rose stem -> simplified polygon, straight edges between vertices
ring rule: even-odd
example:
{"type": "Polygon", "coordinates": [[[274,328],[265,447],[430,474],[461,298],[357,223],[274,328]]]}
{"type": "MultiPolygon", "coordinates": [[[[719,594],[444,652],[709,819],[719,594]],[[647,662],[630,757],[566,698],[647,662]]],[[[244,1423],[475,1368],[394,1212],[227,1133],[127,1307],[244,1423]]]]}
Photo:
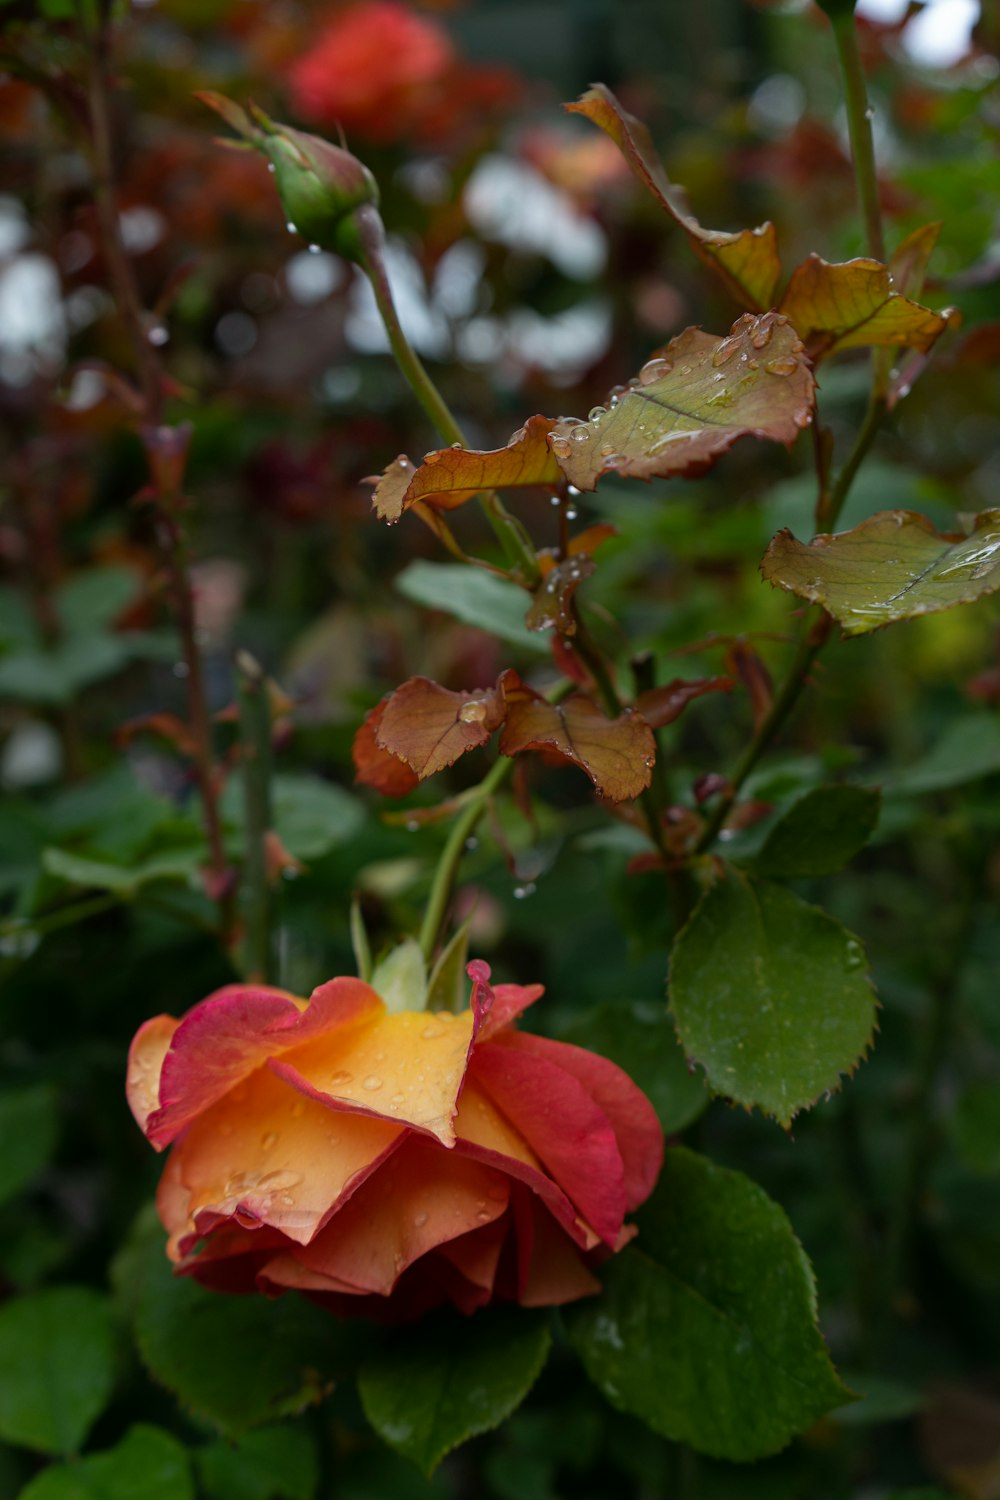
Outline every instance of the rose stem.
{"type": "MultiPolygon", "coordinates": [[[[886,256],[871,119],[872,115],[858,46],[856,25],[852,12],[841,12],[830,17],[842,76],[856,186],[865,226],[868,252],[876,260],[884,263],[886,256]]],[[[887,408],[886,391],[891,360],[885,350],[873,349],[872,354],[872,387],[865,417],[854,446],[828,494],[820,494],[816,512],[817,530],[831,530],[836,523],[855,476],[886,414],[887,408]]]]}
{"type": "MultiPolygon", "coordinates": [[[[138,288],[122,237],[113,168],[107,73],[110,30],[103,14],[90,38],[88,91],[95,203],[109,275],[131,343],[142,392],[144,424],[155,430],[160,428],[163,399],[163,370],[159,355],[148,339],[138,288]]],[[[150,462],[150,477],[158,514],[155,534],[168,570],[184,660],[189,721],[195,744],[194,767],[199,793],[214,890],[219,907],[224,940],[228,941],[231,928],[231,896],[218,807],[209,715],[200,652],[196,642],[194,604],[179,520],[180,495],[163,488],[161,466],[150,462]]]]}
{"type": "MultiPolygon", "coordinates": [[[[384,252],[385,234],[381,218],[372,205],[363,205],[354,215],[362,248],[361,265],[369,280],[397,365],[429,419],[446,443],[467,446],[463,431],[404,334],[398,316],[385,266],[384,252]]],[[[479,502],[509,561],[518,568],[526,583],[533,584],[539,580],[539,567],[530,539],[516,518],[509,513],[496,492],[480,493],[479,502]]]]}
{"type": "Polygon", "coordinates": [[[492,795],[513,770],[514,758],[500,757],[474,791],[451,827],[436,867],[421,927],[419,941],[426,963],[431,964],[444,922],[465,844],[486,810],[492,795]]]}
{"type": "Polygon", "coordinates": [[[243,871],[244,964],[246,979],[266,984],[274,979],[272,934],[273,902],[267,855],[267,836],[271,828],[271,714],[266,678],[258,662],[248,652],[240,650],[235,657],[238,686],[241,761],[245,814],[246,842],[243,871]]]}

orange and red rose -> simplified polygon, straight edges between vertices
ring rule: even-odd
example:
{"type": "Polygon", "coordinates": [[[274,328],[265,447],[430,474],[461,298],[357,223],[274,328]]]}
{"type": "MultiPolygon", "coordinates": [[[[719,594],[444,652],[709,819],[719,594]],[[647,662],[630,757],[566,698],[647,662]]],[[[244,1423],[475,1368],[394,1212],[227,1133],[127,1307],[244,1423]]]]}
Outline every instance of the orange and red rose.
{"type": "Polygon", "coordinates": [[[205,1285],[234,1292],[299,1290],[338,1312],[407,1318],[446,1301],[468,1313],[495,1299],[536,1306],[565,1303],[598,1290],[592,1266],[631,1237],[624,1218],[652,1191],[662,1160],[662,1133],[649,1100],[617,1066],[594,1053],[516,1030],[515,1018],[541,994],[541,986],[489,985],[489,967],[473,962],[471,1006],[459,1014],[389,1009],[370,986],[356,978],[334,978],[303,1001],[277,989],[240,985],[219,989],[178,1021],[163,1014],[139,1030],[129,1055],[128,1094],[133,1113],[156,1149],[173,1146],[157,1197],[172,1260],[205,1285]]]}

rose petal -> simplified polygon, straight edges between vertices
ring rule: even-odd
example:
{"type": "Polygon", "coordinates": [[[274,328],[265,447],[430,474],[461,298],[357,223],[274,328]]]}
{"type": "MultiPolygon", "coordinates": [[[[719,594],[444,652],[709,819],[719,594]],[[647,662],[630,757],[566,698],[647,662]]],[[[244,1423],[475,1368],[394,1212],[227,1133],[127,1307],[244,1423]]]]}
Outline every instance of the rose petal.
{"type": "Polygon", "coordinates": [[[473,1080],[468,1075],[455,1123],[457,1151],[464,1156],[497,1168],[532,1190],[584,1250],[599,1242],[600,1236],[580,1218],[567,1196],[544,1170],[540,1161],[524,1139],[473,1080]]]}
{"type": "Polygon", "coordinates": [[[235,1215],[247,1229],[257,1223],[277,1228],[297,1243],[310,1242],[328,1218],[405,1137],[401,1128],[385,1121],[336,1113],[291,1089],[267,1068],[260,1069],[200,1115],[177,1145],[170,1165],[188,1192],[186,1224],[201,1236],[235,1215]]]}
{"type": "Polygon", "coordinates": [[[483,1294],[482,1302],[484,1306],[493,1293],[500,1256],[509,1232],[508,1216],[504,1215],[491,1223],[475,1229],[439,1247],[437,1254],[447,1260],[472,1287],[478,1288],[483,1294]]]}
{"type": "Polygon", "coordinates": [[[470,1006],[474,1016],[474,1030],[477,1043],[487,1040],[510,1023],[544,993],[544,987],[539,985],[523,986],[504,984],[491,987],[489,983],[491,972],[489,965],[480,959],[467,964],[466,971],[473,984],[470,1006]]]}
{"type": "Polygon", "coordinates": [[[517,1121],[518,1130],[589,1224],[606,1243],[613,1244],[623,1221],[626,1203],[623,1165],[611,1121],[575,1077],[546,1058],[493,1042],[477,1048],[470,1064],[470,1073],[508,1119],[517,1121]]]}
{"type": "Polygon", "coordinates": [[[146,1131],[148,1118],[158,1108],[160,1076],[164,1058],[179,1024],[175,1018],[160,1014],[144,1023],[134,1037],[129,1051],[126,1090],[129,1105],[140,1128],[146,1131]]]}
{"type": "Polygon", "coordinates": [[[510,1031],[498,1040],[498,1044],[545,1059],[574,1076],[611,1122],[623,1164],[627,1210],[633,1210],[646,1200],[656,1183],[663,1161],[663,1133],[654,1109],[645,1095],[622,1069],[606,1058],[582,1048],[530,1034],[510,1031]]]}
{"type": "MultiPolygon", "coordinates": [[[[308,1246],[294,1253],[294,1259],[306,1270],[363,1293],[389,1294],[403,1271],[435,1247],[497,1219],[506,1212],[510,1188],[502,1175],[454,1154],[444,1155],[437,1145],[409,1136],[399,1150],[373,1174],[308,1246]]],[[[263,1277],[277,1285],[288,1285],[287,1256],[265,1267],[263,1277]]]]}
{"type": "Polygon", "coordinates": [[[554,1220],[540,1206],[536,1200],[531,1200],[529,1206],[532,1222],[531,1248],[525,1276],[519,1289],[518,1302],[527,1307],[558,1306],[600,1292],[601,1284],[583,1262],[575,1245],[554,1220]]]}
{"type": "Polygon", "coordinates": [[[280,990],[263,987],[226,986],[190,1010],[177,1027],[159,1073],[159,1105],[144,1122],[147,1136],[158,1150],[169,1144],[192,1119],[244,1079],[263,1061],[324,1030],[345,1025],[381,1011],[383,1005],[374,991],[358,980],[344,978],[320,986],[307,1004],[280,990]]]}
{"type": "Polygon", "coordinates": [[[336,1030],[271,1063],[273,1071],[303,1093],[335,1109],[374,1115],[432,1135],[447,1147],[454,1144],[453,1118],[471,1044],[473,1020],[471,1010],[458,1014],[403,1011],[393,1014],[382,1014],[365,1027],[336,1030]]]}

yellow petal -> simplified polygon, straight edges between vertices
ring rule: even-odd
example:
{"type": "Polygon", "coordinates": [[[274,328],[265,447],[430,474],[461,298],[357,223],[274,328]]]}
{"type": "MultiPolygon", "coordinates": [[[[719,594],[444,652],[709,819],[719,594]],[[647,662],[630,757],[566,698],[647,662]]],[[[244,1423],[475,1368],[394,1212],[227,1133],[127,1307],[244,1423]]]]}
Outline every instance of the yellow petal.
{"type": "Polygon", "coordinates": [[[147,1118],[159,1107],[159,1087],[163,1061],[179,1023],[175,1018],[162,1014],[147,1021],[136,1034],[129,1051],[126,1088],[129,1105],[140,1127],[145,1130],[147,1118]]]}
{"type": "Polygon", "coordinates": [[[360,1111],[431,1134],[447,1147],[454,1145],[453,1123],[473,1036],[473,1013],[469,1010],[459,1014],[404,1011],[381,1015],[368,1022],[306,1043],[271,1061],[273,1071],[306,1094],[340,1110],[360,1111]]]}

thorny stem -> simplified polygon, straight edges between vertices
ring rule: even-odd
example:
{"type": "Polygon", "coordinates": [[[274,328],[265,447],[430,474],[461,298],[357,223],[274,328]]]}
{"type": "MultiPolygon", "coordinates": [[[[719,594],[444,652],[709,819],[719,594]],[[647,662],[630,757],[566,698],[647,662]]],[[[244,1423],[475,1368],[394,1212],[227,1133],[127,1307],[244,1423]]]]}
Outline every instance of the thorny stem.
{"type": "MultiPolygon", "coordinates": [[[[355,219],[362,247],[361,265],[369,280],[397,365],[427,416],[446,443],[467,446],[463,431],[407,339],[400,323],[385,268],[384,253],[384,229],[378,211],[369,204],[355,210],[355,219]]],[[[493,491],[480,493],[479,502],[509,561],[519,569],[527,583],[536,583],[540,575],[537,559],[528,537],[514,516],[509,513],[497,494],[493,491]]]]}
{"type": "Polygon", "coordinates": [[[266,679],[258,662],[244,650],[235,656],[239,687],[239,712],[242,772],[246,828],[246,847],[244,861],[244,944],[246,979],[267,984],[274,979],[272,932],[273,900],[267,859],[267,836],[271,826],[270,784],[271,762],[271,716],[266,679]]]}
{"type": "MultiPolygon", "coordinates": [[[[161,427],[163,401],[163,372],[158,354],[149,341],[140,295],[121,232],[114,173],[108,93],[109,29],[103,15],[91,34],[88,96],[91,125],[95,204],[110,278],[131,342],[142,391],[144,424],[154,430],[161,427]]],[[[223,925],[223,936],[228,940],[231,927],[231,904],[213,764],[211,729],[200,656],[196,638],[194,604],[176,512],[180,496],[163,488],[151,462],[150,475],[158,513],[157,538],[167,567],[184,660],[189,720],[197,749],[194,759],[211,870],[223,925]]]]}
{"type": "Polygon", "coordinates": [[[694,854],[702,854],[710,848],[723,826],[743,784],[786,722],[798,701],[813,663],[828,639],[833,622],[830,616],[824,613],[809,626],[803,629],[791,665],[766,714],[761,721],[730,778],[729,788],[718,800],[695,847],[694,854]]]}

